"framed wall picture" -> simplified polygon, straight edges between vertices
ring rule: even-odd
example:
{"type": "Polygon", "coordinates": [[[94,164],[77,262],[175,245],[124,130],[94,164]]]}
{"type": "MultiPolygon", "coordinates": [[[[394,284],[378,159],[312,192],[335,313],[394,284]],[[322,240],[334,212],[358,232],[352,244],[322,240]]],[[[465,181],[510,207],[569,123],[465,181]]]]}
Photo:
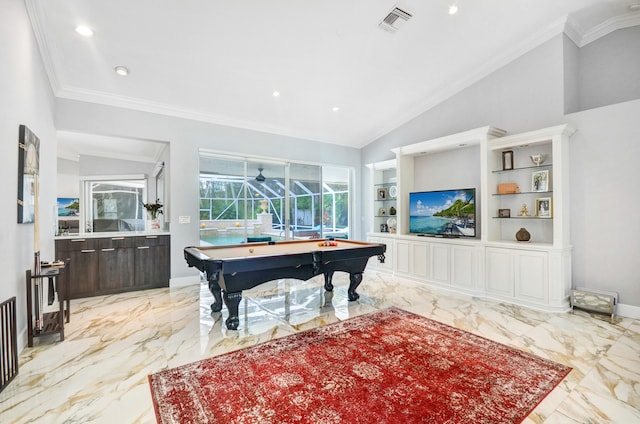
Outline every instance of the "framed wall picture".
{"type": "Polygon", "coordinates": [[[503,218],[510,218],[510,209],[499,209],[498,212],[498,217],[503,218]]]}
{"type": "Polygon", "coordinates": [[[18,174],[17,219],[18,223],[33,223],[35,220],[35,206],[37,189],[35,185],[38,184],[37,177],[39,174],[39,154],[40,140],[29,128],[24,125],[20,125],[18,145],[19,149],[18,164],[18,174]]]}
{"type": "Polygon", "coordinates": [[[388,192],[387,188],[378,188],[377,191],[377,200],[387,200],[388,196],[388,192]]]}
{"type": "Polygon", "coordinates": [[[544,198],[536,198],[535,203],[536,217],[543,218],[552,218],[552,197],[546,197],[544,198]]]}
{"type": "Polygon", "coordinates": [[[502,154],[502,169],[505,170],[513,170],[514,168],[514,153],[511,149],[507,151],[503,151],[502,154]]]}
{"type": "Polygon", "coordinates": [[[532,186],[531,190],[534,192],[545,192],[549,191],[549,170],[539,171],[533,172],[532,177],[532,186]]]}

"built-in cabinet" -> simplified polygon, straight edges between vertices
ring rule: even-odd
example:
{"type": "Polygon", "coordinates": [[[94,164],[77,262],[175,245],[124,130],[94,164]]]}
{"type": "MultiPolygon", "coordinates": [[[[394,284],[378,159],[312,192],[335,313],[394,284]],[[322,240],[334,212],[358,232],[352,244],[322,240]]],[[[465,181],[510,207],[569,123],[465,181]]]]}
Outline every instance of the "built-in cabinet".
{"type": "Polygon", "coordinates": [[[99,237],[84,237],[60,238],[55,241],[56,258],[69,259],[68,270],[58,278],[64,279],[67,296],[72,299],[159,287],[168,287],[170,276],[170,235],[147,235],[99,237]]]}
{"type": "Polygon", "coordinates": [[[370,170],[373,188],[372,192],[373,200],[372,214],[375,231],[383,233],[397,233],[397,201],[398,191],[396,173],[396,162],[394,159],[374,164],[368,166],[370,170]]]}
{"type": "MultiPolygon", "coordinates": [[[[381,233],[375,220],[367,236],[369,240],[387,244],[387,264],[372,267],[450,290],[497,299],[551,311],[568,310],[571,284],[571,254],[569,208],[569,140],[574,131],[567,124],[526,133],[511,135],[497,128],[487,127],[393,149],[397,159],[367,166],[372,171],[373,191],[384,182],[384,174],[379,173],[382,166],[388,176],[395,165],[393,183],[397,185],[396,206],[398,229],[396,234],[381,233]],[[438,154],[438,161],[446,160],[446,152],[475,145],[478,175],[474,177],[476,192],[476,223],[476,237],[451,239],[424,237],[410,234],[408,229],[409,213],[408,197],[411,191],[420,191],[422,182],[415,177],[424,178],[425,172],[419,159],[424,155],[438,154]],[[524,227],[530,236],[528,241],[518,241],[515,234],[524,227]]],[[[450,169],[465,167],[463,163],[454,163],[450,169]]],[[[377,206],[374,201],[374,217],[377,206]]],[[[447,186],[440,189],[455,188],[447,186]]]]}

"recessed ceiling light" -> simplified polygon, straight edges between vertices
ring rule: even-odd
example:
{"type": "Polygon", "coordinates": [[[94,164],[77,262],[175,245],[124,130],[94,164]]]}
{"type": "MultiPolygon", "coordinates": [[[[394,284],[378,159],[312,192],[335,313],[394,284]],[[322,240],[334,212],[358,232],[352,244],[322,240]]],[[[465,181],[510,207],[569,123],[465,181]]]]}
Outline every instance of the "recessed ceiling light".
{"type": "Polygon", "coordinates": [[[121,76],[127,76],[129,72],[128,68],[127,68],[123,66],[117,66],[114,68],[116,73],[117,74],[121,76]]]}
{"type": "Polygon", "coordinates": [[[331,109],[335,112],[339,111],[340,108],[337,106],[335,106],[331,109]]]}
{"type": "Polygon", "coordinates": [[[280,96],[280,92],[279,91],[275,91],[272,93],[274,97],[278,97],[280,96]]]}
{"type": "Polygon", "coordinates": [[[448,13],[451,15],[453,15],[457,13],[458,12],[458,8],[457,4],[453,4],[451,5],[450,5],[448,13]]]}
{"type": "Polygon", "coordinates": [[[89,37],[93,36],[94,33],[92,29],[86,26],[81,25],[81,26],[76,27],[75,30],[77,33],[85,37],[89,37]]]}

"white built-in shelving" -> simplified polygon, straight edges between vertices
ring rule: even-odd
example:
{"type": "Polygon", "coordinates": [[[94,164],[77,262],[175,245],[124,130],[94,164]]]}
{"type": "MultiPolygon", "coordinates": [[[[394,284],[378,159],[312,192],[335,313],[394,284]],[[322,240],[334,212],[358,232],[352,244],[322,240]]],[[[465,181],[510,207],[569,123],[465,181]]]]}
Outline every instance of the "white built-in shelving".
{"type": "MultiPolygon", "coordinates": [[[[367,165],[372,174],[374,201],[371,209],[373,226],[367,240],[386,243],[388,261],[377,268],[453,291],[492,298],[551,311],[569,310],[568,300],[571,283],[571,254],[569,208],[569,140],[574,131],[568,124],[507,136],[505,131],[489,126],[392,149],[396,156],[394,160],[367,165]],[[419,166],[422,156],[438,154],[438,160],[444,160],[458,149],[468,149],[471,145],[478,153],[471,160],[478,171],[476,189],[476,221],[480,223],[474,238],[446,239],[417,236],[409,233],[409,192],[419,191],[426,171],[419,166]],[[378,189],[388,189],[392,184],[395,188],[393,205],[396,210],[397,233],[380,232],[380,224],[387,221],[379,212],[383,203],[376,195],[378,189]],[[518,188],[516,193],[502,194],[498,192],[498,185],[513,182],[518,188]],[[515,233],[524,226],[532,237],[526,242],[516,240],[515,233]],[[530,155],[545,154],[545,161],[538,166],[532,162],[530,155]],[[544,178],[543,185],[534,185],[534,175],[544,178]],[[531,216],[519,216],[524,204],[531,216]],[[503,152],[507,155],[508,163],[503,164],[503,152]]],[[[466,164],[455,163],[459,167],[466,164]]]]}

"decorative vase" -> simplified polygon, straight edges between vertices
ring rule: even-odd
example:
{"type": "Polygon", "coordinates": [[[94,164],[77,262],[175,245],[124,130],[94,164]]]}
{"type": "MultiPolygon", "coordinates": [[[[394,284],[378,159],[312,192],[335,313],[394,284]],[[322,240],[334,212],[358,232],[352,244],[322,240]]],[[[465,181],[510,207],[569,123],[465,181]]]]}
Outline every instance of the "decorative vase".
{"type": "Polygon", "coordinates": [[[519,241],[529,241],[531,236],[529,232],[524,228],[520,228],[520,229],[516,234],[516,240],[519,241]]]}
{"type": "Polygon", "coordinates": [[[151,219],[147,220],[147,231],[160,231],[160,227],[161,227],[159,218],[154,218],[156,219],[151,219]]]}
{"type": "Polygon", "coordinates": [[[390,215],[396,215],[396,211],[395,207],[391,206],[389,211],[390,215]]]}

